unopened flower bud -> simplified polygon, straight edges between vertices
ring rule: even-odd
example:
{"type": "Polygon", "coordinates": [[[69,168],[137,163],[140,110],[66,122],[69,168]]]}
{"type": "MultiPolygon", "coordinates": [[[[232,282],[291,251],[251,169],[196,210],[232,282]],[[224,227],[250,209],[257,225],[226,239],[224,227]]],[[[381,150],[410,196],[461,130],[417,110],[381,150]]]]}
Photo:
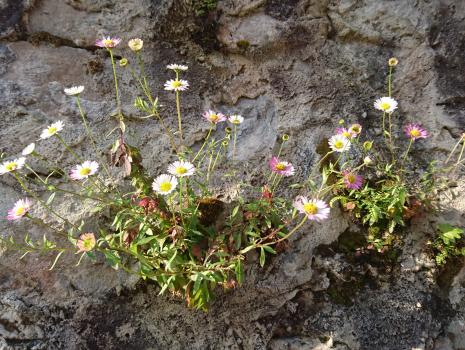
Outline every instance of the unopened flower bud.
{"type": "Polygon", "coordinates": [[[284,141],[288,141],[289,139],[289,135],[287,134],[283,134],[282,137],[283,142],[284,141]]]}
{"type": "Polygon", "coordinates": [[[232,130],[230,127],[226,127],[225,130],[226,133],[229,134],[233,131],[232,130]]]}
{"type": "Polygon", "coordinates": [[[224,147],[228,146],[229,142],[226,140],[225,139],[222,143],[222,144],[224,147]]]}
{"type": "Polygon", "coordinates": [[[339,125],[344,125],[345,124],[345,120],[344,119],[340,119],[338,122],[339,125]]]}
{"type": "Polygon", "coordinates": [[[365,151],[367,151],[371,150],[373,143],[373,141],[366,141],[363,143],[363,147],[365,151]]]}
{"type": "Polygon", "coordinates": [[[365,166],[366,165],[369,165],[373,163],[373,160],[368,156],[366,156],[363,161],[364,161],[365,166]]]}
{"type": "Polygon", "coordinates": [[[129,63],[127,59],[125,58],[123,58],[119,60],[119,65],[122,67],[124,67],[129,63]]]}

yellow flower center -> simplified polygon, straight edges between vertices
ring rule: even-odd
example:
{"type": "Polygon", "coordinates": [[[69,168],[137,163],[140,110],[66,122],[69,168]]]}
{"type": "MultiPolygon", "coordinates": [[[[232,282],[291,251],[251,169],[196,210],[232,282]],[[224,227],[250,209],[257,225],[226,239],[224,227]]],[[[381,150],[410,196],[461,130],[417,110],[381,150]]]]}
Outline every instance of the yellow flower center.
{"type": "Polygon", "coordinates": [[[238,119],[234,119],[233,118],[232,123],[237,125],[240,124],[240,120],[238,119]]]}
{"type": "Polygon", "coordinates": [[[347,181],[352,184],[356,182],[356,176],[353,174],[348,174],[346,177],[347,181]]]}
{"type": "Polygon", "coordinates": [[[180,166],[176,168],[176,173],[180,175],[182,175],[186,173],[187,173],[187,169],[183,166],[180,166]]]}
{"type": "Polygon", "coordinates": [[[216,114],[211,114],[209,119],[213,122],[217,121],[219,118],[220,117],[216,114]]]}
{"type": "Polygon", "coordinates": [[[90,174],[92,170],[91,168],[85,167],[86,168],[81,168],[79,172],[80,175],[82,176],[86,176],[90,174]]]}
{"type": "Polygon", "coordinates": [[[339,140],[338,140],[334,143],[334,147],[337,149],[341,149],[345,146],[344,145],[343,141],[339,140]]]}
{"type": "Polygon", "coordinates": [[[172,84],[172,85],[174,88],[178,88],[182,86],[182,82],[178,80],[175,80],[172,84]]]}
{"type": "Polygon", "coordinates": [[[113,40],[109,39],[105,39],[103,42],[104,45],[108,47],[108,46],[112,46],[113,44],[113,40]]]}
{"type": "Polygon", "coordinates": [[[318,207],[313,203],[305,203],[303,206],[304,212],[311,215],[315,215],[318,211],[318,207]]]}
{"type": "Polygon", "coordinates": [[[344,137],[349,138],[351,137],[351,135],[349,131],[344,131],[342,134],[344,137]]]}
{"type": "Polygon", "coordinates": [[[286,165],[282,163],[278,163],[277,165],[276,163],[276,170],[283,171],[281,170],[285,170],[286,166],[286,165]]]}
{"type": "Polygon", "coordinates": [[[413,129],[410,131],[410,135],[413,137],[417,137],[421,136],[421,132],[417,129],[413,129]]]}
{"type": "Polygon", "coordinates": [[[172,186],[171,182],[162,182],[160,185],[160,191],[163,192],[169,192],[172,188],[172,186]]]}
{"type": "Polygon", "coordinates": [[[57,132],[57,128],[55,127],[49,127],[48,129],[48,133],[51,134],[55,134],[57,132]]]}
{"type": "Polygon", "coordinates": [[[17,164],[14,162],[9,162],[11,163],[7,163],[5,166],[5,169],[9,172],[15,170],[17,168],[17,164]]]}
{"type": "Polygon", "coordinates": [[[92,249],[94,246],[94,240],[91,238],[87,238],[83,240],[83,242],[84,250],[88,251],[92,250],[92,249]]]}
{"type": "Polygon", "coordinates": [[[351,129],[354,133],[358,134],[360,132],[360,128],[357,126],[352,126],[351,129]]]}
{"type": "Polygon", "coordinates": [[[388,108],[389,110],[391,106],[389,102],[383,102],[380,104],[380,108],[384,111],[388,110],[388,108]]]}
{"type": "Polygon", "coordinates": [[[20,207],[16,209],[15,214],[17,216],[22,216],[24,215],[26,211],[24,207],[20,207]]]}

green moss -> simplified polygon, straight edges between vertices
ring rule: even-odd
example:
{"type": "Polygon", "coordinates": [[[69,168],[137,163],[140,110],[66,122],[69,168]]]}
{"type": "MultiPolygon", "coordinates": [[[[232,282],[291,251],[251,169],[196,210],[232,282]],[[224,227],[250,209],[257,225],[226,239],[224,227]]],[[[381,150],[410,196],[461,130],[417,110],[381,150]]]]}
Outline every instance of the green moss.
{"type": "Polygon", "coordinates": [[[193,5],[196,16],[201,17],[206,15],[210,12],[216,9],[218,1],[219,0],[194,0],[193,5]]]}
{"type": "Polygon", "coordinates": [[[240,40],[236,42],[236,46],[240,49],[244,51],[248,49],[250,46],[250,42],[246,40],[240,40]]]}

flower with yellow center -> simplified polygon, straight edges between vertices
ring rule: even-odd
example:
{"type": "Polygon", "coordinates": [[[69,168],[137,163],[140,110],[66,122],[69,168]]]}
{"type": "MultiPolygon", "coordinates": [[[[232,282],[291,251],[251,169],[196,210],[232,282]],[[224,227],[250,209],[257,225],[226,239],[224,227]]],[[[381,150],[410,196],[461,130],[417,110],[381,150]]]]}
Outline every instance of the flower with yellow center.
{"type": "Polygon", "coordinates": [[[96,46],[109,49],[112,48],[116,47],[121,41],[121,39],[119,38],[103,37],[102,39],[98,39],[95,43],[96,46]]]}
{"type": "Polygon", "coordinates": [[[154,191],[162,195],[166,195],[172,192],[176,187],[178,183],[178,182],[175,176],[170,175],[166,174],[163,174],[159,176],[153,181],[152,187],[154,191]]]}
{"type": "Polygon", "coordinates": [[[340,134],[338,134],[331,137],[328,142],[329,146],[332,150],[332,151],[339,152],[344,152],[349,150],[351,145],[349,139],[340,134]]]}
{"type": "Polygon", "coordinates": [[[397,66],[398,63],[398,59],[394,57],[393,57],[388,60],[388,64],[390,67],[394,67],[397,66]]]}
{"type": "Polygon", "coordinates": [[[168,172],[172,175],[179,177],[185,177],[194,175],[195,171],[195,169],[194,165],[188,162],[184,161],[177,161],[168,166],[168,172]]]}
{"type": "Polygon", "coordinates": [[[175,64],[171,64],[167,66],[167,70],[168,69],[172,70],[176,72],[182,71],[186,71],[188,70],[188,66],[184,65],[175,64]]]}
{"type": "Polygon", "coordinates": [[[297,196],[294,202],[293,206],[301,213],[306,215],[309,220],[316,221],[321,221],[328,218],[330,211],[329,207],[324,201],[317,199],[309,199],[303,196],[297,196]]]}
{"type": "Polygon", "coordinates": [[[203,113],[203,117],[211,123],[213,124],[217,124],[226,120],[227,118],[226,116],[219,112],[215,112],[211,110],[210,110],[203,113]]]}
{"type": "Polygon", "coordinates": [[[11,221],[20,219],[24,216],[29,212],[32,205],[32,203],[28,200],[30,199],[24,198],[26,199],[21,199],[16,202],[12,209],[9,210],[8,213],[7,219],[11,221]]]}
{"type": "Polygon", "coordinates": [[[70,178],[74,180],[83,180],[96,173],[99,167],[98,163],[94,161],[85,161],[83,164],[79,165],[72,169],[70,174],[70,178]]]}
{"type": "Polygon", "coordinates": [[[398,104],[393,98],[389,97],[381,97],[375,101],[374,106],[377,109],[387,113],[391,113],[397,108],[398,104]]]}
{"type": "Polygon", "coordinates": [[[76,243],[76,245],[79,249],[77,253],[86,252],[90,251],[95,247],[96,243],[96,239],[94,234],[92,233],[86,233],[81,235],[76,243]]]}
{"type": "Polygon", "coordinates": [[[182,80],[175,79],[175,80],[172,79],[165,82],[164,87],[165,90],[170,91],[184,91],[188,89],[189,87],[189,83],[185,80],[180,79],[182,80]]]}
{"type": "Polygon", "coordinates": [[[231,115],[228,119],[231,124],[237,125],[241,124],[244,120],[244,118],[242,116],[238,115],[231,115]]]}
{"type": "Polygon", "coordinates": [[[20,158],[5,162],[0,165],[0,175],[4,175],[3,174],[12,172],[20,169],[24,166],[26,158],[24,157],[20,157],[20,158]]]}
{"type": "Polygon", "coordinates": [[[136,52],[140,51],[143,47],[143,40],[139,39],[140,38],[137,38],[129,40],[128,45],[130,49],[134,52],[136,52]]]}
{"type": "Polygon", "coordinates": [[[46,139],[56,134],[62,130],[64,126],[64,124],[62,121],[58,121],[54,123],[50,125],[50,126],[43,130],[40,136],[41,139],[46,139]]]}
{"type": "Polygon", "coordinates": [[[413,124],[408,124],[404,129],[406,136],[413,140],[413,141],[420,138],[427,138],[428,136],[428,132],[418,124],[412,123],[413,124]]]}

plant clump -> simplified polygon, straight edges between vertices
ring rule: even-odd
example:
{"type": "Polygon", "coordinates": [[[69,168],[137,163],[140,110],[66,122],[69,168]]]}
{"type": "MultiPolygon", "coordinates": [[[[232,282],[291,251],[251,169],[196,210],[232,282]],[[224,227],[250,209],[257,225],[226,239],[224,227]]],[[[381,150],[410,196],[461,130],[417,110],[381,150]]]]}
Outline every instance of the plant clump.
{"type": "MultiPolygon", "coordinates": [[[[107,36],[96,41],[96,46],[108,51],[111,60],[115,95],[117,124],[110,134],[116,133],[109,163],[104,159],[83,159],[67,142],[62,132],[67,126],[59,119],[43,129],[38,145],[31,143],[22,151],[22,157],[5,161],[0,166],[0,174],[13,177],[21,187],[25,197],[17,200],[7,214],[10,221],[28,220],[53,232],[36,241],[27,235],[21,238],[15,233],[1,239],[5,247],[21,251],[23,257],[32,252],[57,254],[50,268],[55,266],[63,254],[71,252],[79,255],[77,265],[85,258],[93,260],[102,255],[114,269],[119,269],[157,283],[161,294],[168,291],[185,299],[189,306],[206,310],[216,287],[233,288],[244,281],[244,264],[248,252],[257,251],[261,267],[265,265],[267,256],[283,252],[288,239],[310,221],[316,224],[330,218],[331,207],[338,202],[356,220],[369,227],[368,241],[373,250],[383,251],[393,245],[395,229],[401,226],[421,208],[426,207],[436,200],[442,174],[454,171],[462,165],[463,145],[455,163],[448,165],[463,139],[458,142],[442,168],[432,167],[419,184],[409,183],[409,154],[414,145],[430,135],[417,123],[408,124],[404,130],[407,143],[401,158],[393,156],[401,151],[395,141],[393,115],[399,104],[391,96],[392,58],[389,64],[388,96],[377,99],[373,106],[382,112],[383,141],[389,152],[386,156],[374,150],[374,140],[363,140],[363,126],[356,122],[346,126],[344,121],[329,138],[326,152],[303,181],[283,187],[282,179],[295,177],[296,166],[282,157],[282,151],[290,136],[283,135],[278,153],[271,156],[258,187],[238,181],[239,195],[229,203],[221,202],[211,185],[212,180],[221,178],[218,169],[221,163],[230,168],[234,178],[238,178],[237,146],[240,142],[238,130],[247,127],[247,118],[237,114],[227,115],[212,108],[199,117],[208,130],[200,147],[192,149],[185,145],[181,98],[192,87],[187,80],[188,66],[181,64],[171,64],[166,67],[172,75],[163,86],[172,95],[176,108],[175,126],[165,117],[145,73],[143,57],[143,41],[137,38],[129,40],[128,45],[134,58],[121,58],[117,66],[114,52],[123,41],[119,38],[107,36]],[[139,90],[133,105],[147,118],[156,118],[167,137],[175,160],[160,173],[153,176],[142,165],[142,154],[126,140],[127,128],[121,108],[121,93],[118,82],[120,74],[131,74],[139,90]],[[73,195],[76,201],[93,203],[92,213],[100,213],[98,228],[91,232],[86,221],[72,222],[53,207],[56,195],[73,195]],[[55,142],[66,150],[76,163],[69,169],[64,169],[38,151],[38,146],[44,142],[55,142]],[[132,185],[130,191],[113,178],[113,167],[121,167],[123,175],[132,185]],[[30,162],[33,158],[50,172],[46,175],[36,172],[30,162]],[[35,214],[40,206],[48,214],[47,220],[35,214]],[[49,193],[46,201],[38,188],[49,193]],[[64,237],[69,244],[64,246],[58,236],[64,237]],[[280,188],[285,190],[286,196],[278,195],[280,188]]],[[[84,86],[73,86],[63,90],[77,106],[89,144],[97,158],[100,153],[95,140],[102,136],[94,133],[81,103],[84,86]]]]}

